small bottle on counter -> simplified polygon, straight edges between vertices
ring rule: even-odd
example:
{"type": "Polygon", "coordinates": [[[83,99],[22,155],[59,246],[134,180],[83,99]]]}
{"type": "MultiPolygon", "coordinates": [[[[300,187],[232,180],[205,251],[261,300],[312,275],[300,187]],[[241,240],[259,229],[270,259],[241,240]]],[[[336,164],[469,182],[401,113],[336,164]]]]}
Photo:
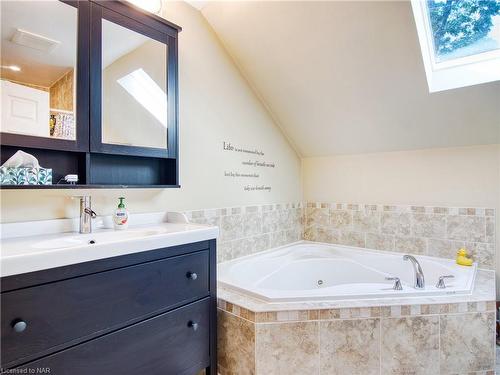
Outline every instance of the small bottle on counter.
{"type": "Polygon", "coordinates": [[[129,215],[128,210],[125,208],[125,204],[123,202],[125,198],[124,197],[120,197],[118,206],[113,215],[113,221],[115,230],[120,230],[125,229],[128,227],[128,223],[129,215]]]}

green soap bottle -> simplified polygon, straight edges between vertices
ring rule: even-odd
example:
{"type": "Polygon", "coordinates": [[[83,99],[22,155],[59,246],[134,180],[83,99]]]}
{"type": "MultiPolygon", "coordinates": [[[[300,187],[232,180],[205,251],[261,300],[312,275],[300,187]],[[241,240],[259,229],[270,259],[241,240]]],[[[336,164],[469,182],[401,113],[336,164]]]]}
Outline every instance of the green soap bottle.
{"type": "Polygon", "coordinates": [[[128,211],[125,206],[124,202],[125,198],[124,197],[120,197],[118,206],[113,215],[113,221],[115,230],[119,230],[126,229],[128,226],[129,215],[128,211]]]}

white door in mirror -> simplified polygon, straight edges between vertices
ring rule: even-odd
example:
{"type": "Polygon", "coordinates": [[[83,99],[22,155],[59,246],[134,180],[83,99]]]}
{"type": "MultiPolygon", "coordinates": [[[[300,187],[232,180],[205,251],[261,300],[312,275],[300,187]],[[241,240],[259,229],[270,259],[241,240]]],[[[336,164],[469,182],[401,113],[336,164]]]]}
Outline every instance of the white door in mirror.
{"type": "Polygon", "coordinates": [[[1,132],[31,135],[34,136],[49,137],[49,93],[44,91],[2,80],[1,83],[2,111],[1,132]]]}

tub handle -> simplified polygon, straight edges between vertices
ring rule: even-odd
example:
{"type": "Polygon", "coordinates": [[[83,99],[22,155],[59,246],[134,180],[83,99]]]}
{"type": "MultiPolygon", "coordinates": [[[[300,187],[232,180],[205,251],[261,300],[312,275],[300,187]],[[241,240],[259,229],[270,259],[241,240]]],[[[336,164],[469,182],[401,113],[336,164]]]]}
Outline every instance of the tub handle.
{"type": "Polygon", "coordinates": [[[436,285],[436,288],[443,289],[445,289],[446,288],[445,281],[443,281],[447,278],[454,278],[454,275],[442,275],[444,276],[440,276],[436,285]]]}
{"type": "Polygon", "coordinates": [[[401,284],[400,279],[399,277],[386,277],[385,279],[389,281],[394,281],[394,284],[393,289],[396,290],[401,290],[403,289],[401,284]]]}

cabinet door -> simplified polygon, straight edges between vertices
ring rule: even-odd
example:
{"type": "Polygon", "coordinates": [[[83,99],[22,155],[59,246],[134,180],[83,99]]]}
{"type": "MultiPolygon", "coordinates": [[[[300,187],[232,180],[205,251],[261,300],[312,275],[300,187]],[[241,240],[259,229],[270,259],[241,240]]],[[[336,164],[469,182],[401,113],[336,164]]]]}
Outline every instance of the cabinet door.
{"type": "Polygon", "coordinates": [[[208,298],[141,322],[115,332],[70,348],[27,364],[18,369],[19,373],[39,373],[43,369],[49,369],[51,374],[62,375],[116,374],[127,375],[147,374],[152,375],[194,375],[204,368],[209,367],[210,355],[209,340],[210,334],[209,315],[210,301],[208,298]]]}
{"type": "Polygon", "coordinates": [[[88,114],[89,98],[89,41],[90,3],[85,1],[4,1],[0,3],[2,18],[1,70],[0,75],[2,91],[2,114],[1,133],[2,145],[73,151],[89,151],[89,118],[88,114]]]}
{"type": "Polygon", "coordinates": [[[205,297],[209,294],[209,285],[208,252],[204,251],[156,261],[46,284],[1,294],[1,335],[2,343],[1,352],[2,368],[11,363],[26,362],[32,358],[57,350],[62,346],[87,339],[110,330],[119,328],[133,321],[173,307],[205,297]],[[27,329],[20,333],[13,329],[13,323],[20,320],[26,324],[27,329]],[[195,279],[190,278],[191,273],[198,275],[195,279]]]}
{"type": "Polygon", "coordinates": [[[164,158],[175,158],[177,154],[177,93],[177,45],[176,32],[169,32],[169,28],[162,24],[155,25],[156,20],[152,17],[137,19],[128,7],[115,2],[92,3],[91,89],[93,94],[91,100],[91,134],[90,143],[92,152],[136,156],[146,156],[164,158]]]}
{"type": "Polygon", "coordinates": [[[1,79],[1,91],[2,119],[1,126],[2,132],[30,135],[41,137],[49,137],[50,130],[47,121],[49,118],[49,93],[46,91],[30,87],[1,79]]]}

